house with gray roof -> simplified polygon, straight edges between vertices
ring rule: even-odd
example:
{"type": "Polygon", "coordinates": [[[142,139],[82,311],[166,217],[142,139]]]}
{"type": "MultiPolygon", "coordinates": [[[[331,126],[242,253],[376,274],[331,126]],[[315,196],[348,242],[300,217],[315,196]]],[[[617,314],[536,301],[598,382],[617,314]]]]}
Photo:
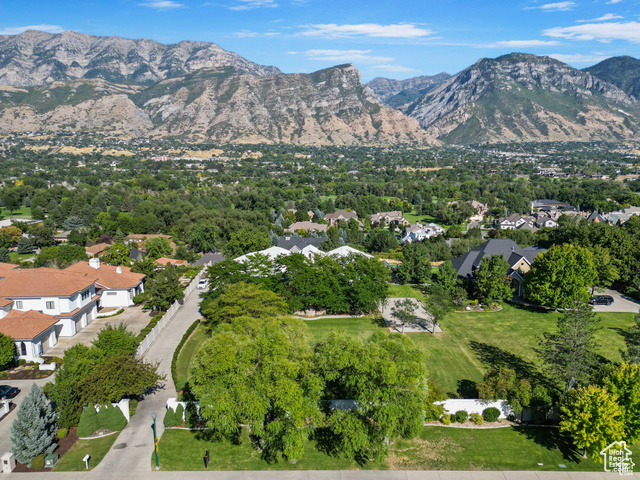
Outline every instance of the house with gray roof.
{"type": "Polygon", "coordinates": [[[517,243],[510,239],[492,239],[483,243],[477,247],[462,255],[451,260],[453,267],[457,272],[459,277],[466,281],[471,282],[475,280],[476,273],[480,266],[484,258],[488,258],[494,255],[503,255],[509,266],[507,274],[511,279],[518,295],[522,296],[522,283],[525,274],[529,271],[536,256],[541,253],[547,250],[543,248],[534,246],[525,248],[518,246],[517,243]]]}

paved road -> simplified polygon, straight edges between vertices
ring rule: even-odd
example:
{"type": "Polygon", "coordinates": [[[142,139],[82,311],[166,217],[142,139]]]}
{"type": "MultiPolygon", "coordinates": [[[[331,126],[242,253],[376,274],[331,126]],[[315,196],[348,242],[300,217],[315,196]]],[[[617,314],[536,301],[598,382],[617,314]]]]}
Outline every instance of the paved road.
{"type": "Polygon", "coordinates": [[[587,472],[532,472],[520,471],[516,472],[502,471],[498,472],[490,471],[334,471],[275,471],[201,472],[100,472],[96,469],[88,473],[43,473],[31,474],[23,473],[6,475],[6,478],[25,480],[116,480],[122,479],[133,480],[266,480],[606,480],[640,480],[640,474],[625,476],[613,473],[587,472]]]}
{"type": "Polygon", "coordinates": [[[108,476],[102,478],[129,478],[130,472],[151,472],[150,460],[153,452],[152,414],[157,412],[157,433],[160,438],[164,430],[163,423],[166,402],[169,397],[176,397],[177,393],[171,377],[171,362],[173,353],[185,332],[192,323],[200,317],[199,307],[200,299],[199,292],[196,288],[185,301],[184,305],[179,309],[175,317],[156,340],[144,356],[145,361],[159,364],[158,371],[167,378],[163,388],[156,391],[139,403],[137,410],[131,421],[120,434],[113,447],[94,471],[108,476]]]}
{"type": "Polygon", "coordinates": [[[594,312],[627,312],[638,313],[640,310],[640,302],[617,291],[611,289],[607,289],[602,293],[596,291],[595,295],[609,295],[614,298],[614,302],[610,306],[602,305],[598,305],[594,306],[594,312]]]}

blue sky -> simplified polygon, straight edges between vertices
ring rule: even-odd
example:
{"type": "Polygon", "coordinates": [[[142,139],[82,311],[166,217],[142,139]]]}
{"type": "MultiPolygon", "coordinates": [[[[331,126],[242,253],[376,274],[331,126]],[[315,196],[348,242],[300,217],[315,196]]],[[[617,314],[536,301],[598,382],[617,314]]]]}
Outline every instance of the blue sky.
{"type": "Polygon", "coordinates": [[[516,51],[552,56],[578,68],[589,66],[611,56],[624,55],[640,57],[640,0],[575,0],[571,1],[543,0],[506,1],[428,0],[363,1],[359,0],[128,0],[94,1],[72,0],[6,0],[0,3],[0,34],[15,34],[30,28],[57,33],[68,29],[95,35],[114,35],[132,38],[150,38],[163,43],[193,40],[213,42],[258,63],[277,66],[286,73],[309,72],[341,63],[353,63],[360,71],[365,82],[374,77],[405,78],[442,72],[456,73],[483,57],[493,57],[516,51]]]}

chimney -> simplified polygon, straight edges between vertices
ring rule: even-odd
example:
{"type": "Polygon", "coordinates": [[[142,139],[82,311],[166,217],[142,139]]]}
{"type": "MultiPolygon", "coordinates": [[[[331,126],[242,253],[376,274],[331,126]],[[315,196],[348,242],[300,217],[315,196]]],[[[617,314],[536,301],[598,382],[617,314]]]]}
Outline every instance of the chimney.
{"type": "Polygon", "coordinates": [[[122,274],[122,270],[121,266],[118,266],[116,269],[116,273],[118,274],[122,274]]]}
{"type": "Polygon", "coordinates": [[[95,269],[99,269],[100,267],[100,262],[99,258],[95,257],[93,257],[89,259],[89,266],[90,266],[95,269]]]}

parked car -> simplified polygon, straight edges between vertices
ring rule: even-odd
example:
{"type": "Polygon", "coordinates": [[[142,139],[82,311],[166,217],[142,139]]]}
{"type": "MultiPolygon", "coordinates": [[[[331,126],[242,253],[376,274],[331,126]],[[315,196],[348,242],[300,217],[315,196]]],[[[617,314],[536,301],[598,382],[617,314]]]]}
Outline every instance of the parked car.
{"type": "Polygon", "coordinates": [[[15,387],[12,387],[8,385],[0,385],[0,398],[14,398],[19,392],[20,394],[20,389],[15,387]]]}
{"type": "Polygon", "coordinates": [[[199,289],[206,289],[208,286],[208,279],[201,279],[198,284],[197,287],[199,289]]]}
{"type": "Polygon", "coordinates": [[[595,305],[610,305],[614,302],[614,298],[612,296],[606,295],[597,295],[590,298],[590,304],[595,305]]]}

